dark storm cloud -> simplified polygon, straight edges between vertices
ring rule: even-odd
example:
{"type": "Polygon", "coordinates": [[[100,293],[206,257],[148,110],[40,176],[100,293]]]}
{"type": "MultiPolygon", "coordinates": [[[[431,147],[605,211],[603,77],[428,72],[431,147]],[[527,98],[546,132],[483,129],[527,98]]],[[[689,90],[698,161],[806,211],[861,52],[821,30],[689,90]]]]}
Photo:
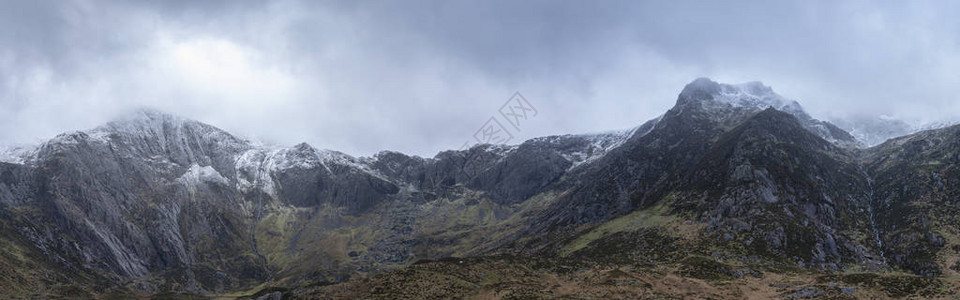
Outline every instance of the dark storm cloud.
{"type": "Polygon", "coordinates": [[[918,122],[958,117],[960,54],[958,5],[953,2],[679,1],[341,1],[161,1],[155,2],[27,1],[3,3],[0,12],[0,81],[0,141],[21,142],[50,136],[61,131],[93,126],[129,109],[148,106],[202,120],[242,134],[283,144],[306,141],[316,146],[367,155],[383,148],[430,155],[442,149],[459,147],[514,91],[521,91],[541,112],[517,132],[517,141],[541,135],[629,128],[668,109],[684,84],[702,75],[726,82],[762,80],[787,97],[798,99],[816,116],[825,117],[853,114],[890,115],[918,122]]]}

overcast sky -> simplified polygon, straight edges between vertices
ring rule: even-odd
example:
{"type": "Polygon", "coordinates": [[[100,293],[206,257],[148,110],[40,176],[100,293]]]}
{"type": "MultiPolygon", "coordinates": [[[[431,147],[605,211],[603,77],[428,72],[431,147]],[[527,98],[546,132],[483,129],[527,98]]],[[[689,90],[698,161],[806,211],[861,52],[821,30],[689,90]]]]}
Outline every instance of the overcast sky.
{"type": "Polygon", "coordinates": [[[433,157],[439,150],[460,148],[518,90],[537,110],[537,115],[522,123],[513,142],[544,135],[606,131],[634,127],[672,107],[682,86],[699,76],[730,83],[760,80],[782,95],[799,101],[813,116],[823,119],[850,114],[894,116],[917,122],[958,118],[960,107],[960,2],[872,1],[468,1],[154,1],[2,1],[0,5],[0,143],[30,143],[67,131],[90,128],[137,108],[149,107],[210,123],[245,137],[283,145],[307,142],[314,146],[363,156],[387,149],[433,157]]]}

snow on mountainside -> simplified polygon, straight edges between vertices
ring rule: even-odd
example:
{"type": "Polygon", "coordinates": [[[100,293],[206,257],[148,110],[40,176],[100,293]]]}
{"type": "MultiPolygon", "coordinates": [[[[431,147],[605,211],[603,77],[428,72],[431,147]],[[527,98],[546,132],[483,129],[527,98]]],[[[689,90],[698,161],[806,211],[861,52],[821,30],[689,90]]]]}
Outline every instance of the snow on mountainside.
{"type": "Polygon", "coordinates": [[[680,94],[678,101],[678,105],[681,109],[690,105],[712,112],[717,120],[728,119],[738,111],[759,111],[771,108],[794,115],[805,129],[838,146],[848,148],[863,147],[861,143],[848,133],[833,124],[816,119],[807,114],[797,101],[788,99],[774,92],[772,88],[755,81],[741,84],[724,84],[715,82],[707,78],[698,78],[686,86],[680,94]]]}
{"type": "Polygon", "coordinates": [[[328,173],[334,173],[335,169],[344,169],[365,173],[378,178],[389,181],[387,178],[371,167],[371,163],[376,159],[363,157],[357,158],[341,152],[323,149],[317,149],[305,143],[301,143],[292,147],[281,147],[265,145],[259,145],[240,154],[236,157],[237,183],[241,191],[249,191],[253,189],[260,189],[272,197],[277,198],[278,187],[272,175],[292,169],[311,169],[319,167],[328,173]]]}
{"type": "MultiPolygon", "coordinates": [[[[200,167],[211,166],[216,161],[232,160],[233,164],[227,166],[225,162],[213,166],[214,170],[236,181],[242,188],[248,189],[263,182],[269,182],[270,172],[297,167],[305,168],[320,166],[329,171],[329,164],[343,165],[382,178],[371,165],[376,162],[377,157],[356,157],[330,150],[318,150],[304,144],[288,147],[269,146],[238,138],[213,126],[150,109],[145,109],[90,130],[60,135],[43,144],[52,146],[74,144],[83,139],[98,143],[111,144],[160,161],[186,167],[196,165],[200,167]]],[[[689,84],[680,95],[700,99],[699,105],[710,110],[723,111],[733,108],[760,110],[770,107],[795,115],[807,129],[838,145],[851,145],[831,125],[808,116],[797,102],[778,95],[769,87],[757,82],[738,84],[721,84],[701,77],[689,84]]],[[[641,136],[652,130],[660,122],[658,117],[632,129],[605,133],[552,136],[530,139],[527,143],[540,143],[556,150],[559,155],[571,163],[570,170],[597,159],[636,136],[641,136]]],[[[24,163],[42,147],[10,147],[0,150],[0,162],[24,163]]],[[[499,146],[498,156],[505,157],[518,146],[499,146]]],[[[272,189],[269,185],[263,185],[264,190],[272,189]]]]}
{"type": "Polygon", "coordinates": [[[585,164],[596,160],[626,143],[629,139],[645,135],[654,129],[663,116],[661,116],[646,122],[642,125],[630,129],[601,133],[553,136],[534,138],[527,142],[540,142],[549,144],[558,149],[560,156],[572,163],[569,169],[573,169],[585,164]],[[562,145],[570,140],[581,141],[576,146],[564,147],[562,145]]]}
{"type": "Polygon", "coordinates": [[[733,85],[722,84],[719,96],[715,100],[741,107],[751,107],[761,109],[772,107],[779,110],[800,110],[799,105],[796,101],[786,99],[779,95],[773,92],[772,88],[765,86],[760,82],[755,81],[746,83],[733,85]]]}
{"type": "Polygon", "coordinates": [[[836,118],[830,119],[833,123],[847,131],[865,145],[870,147],[878,145],[890,139],[928,130],[938,129],[960,124],[959,120],[951,120],[931,122],[916,125],[891,116],[882,115],[877,117],[869,116],[848,116],[841,118],[836,118]]]}
{"type": "Polygon", "coordinates": [[[532,141],[543,142],[554,145],[558,145],[564,142],[565,139],[574,139],[586,141],[585,146],[565,151],[558,152],[562,157],[572,163],[570,170],[586,162],[592,161],[604,155],[610,150],[623,144],[635,129],[621,131],[596,134],[554,136],[537,138],[532,141]]]}
{"type": "Polygon", "coordinates": [[[715,82],[707,78],[699,78],[687,85],[681,93],[681,95],[700,100],[711,100],[709,101],[697,101],[700,105],[711,108],[718,108],[729,105],[735,107],[762,110],[771,107],[775,109],[791,113],[804,112],[796,101],[787,99],[777,94],[769,87],[757,81],[738,84],[724,84],[715,82]]]}
{"type": "Polygon", "coordinates": [[[96,128],[60,134],[39,146],[38,155],[42,156],[82,148],[95,152],[103,152],[126,157],[139,157],[152,163],[154,168],[174,168],[189,167],[195,164],[202,166],[211,166],[222,174],[232,173],[232,161],[237,154],[253,147],[250,142],[236,137],[218,128],[198,121],[187,119],[153,110],[141,110],[132,114],[121,117],[96,128]]]}
{"type": "MultiPolygon", "coordinates": [[[[340,165],[382,178],[372,166],[379,157],[356,157],[330,150],[319,150],[305,144],[288,147],[269,146],[238,138],[213,126],[150,109],[145,109],[90,130],[59,135],[40,146],[0,147],[0,161],[21,164],[29,162],[44,145],[75,144],[81,139],[135,150],[134,153],[182,166],[203,168],[214,164],[215,160],[232,160],[230,165],[214,165],[213,169],[229,178],[245,190],[258,185],[272,195],[271,184],[260,185],[270,181],[270,173],[296,167],[305,168],[320,166],[329,171],[332,165],[340,165]]],[[[877,144],[881,139],[869,137],[862,131],[850,126],[843,126],[857,135],[856,140],[832,124],[814,119],[805,112],[798,102],[781,96],[760,82],[750,82],[739,84],[721,84],[706,78],[699,78],[687,85],[680,95],[680,99],[692,99],[702,108],[717,112],[717,118],[725,118],[730,109],[743,109],[754,111],[772,108],[792,114],[810,131],[838,145],[853,147],[858,139],[867,145],[877,144]]],[[[660,117],[631,129],[605,133],[552,136],[535,138],[525,142],[542,144],[555,150],[562,157],[571,163],[570,170],[596,160],[633,137],[645,135],[658,125],[660,117]]],[[[507,157],[517,145],[505,145],[483,150],[496,152],[499,157],[507,157]]],[[[889,131],[888,136],[910,133],[898,129],[889,131]]]]}
{"type": "MultiPolygon", "coordinates": [[[[150,109],[145,109],[90,130],[58,135],[43,145],[74,144],[80,139],[135,150],[134,153],[185,167],[197,166],[201,168],[209,166],[216,160],[232,159],[233,165],[213,165],[214,170],[235,180],[245,191],[258,185],[270,194],[274,193],[270,184],[262,184],[270,181],[270,173],[295,167],[306,168],[320,166],[329,171],[331,164],[341,165],[382,178],[372,166],[378,157],[356,157],[330,150],[318,150],[304,144],[288,147],[269,146],[238,138],[213,126],[150,109]]],[[[720,84],[705,78],[700,78],[689,84],[680,95],[701,99],[698,104],[711,110],[724,111],[732,107],[753,110],[760,110],[770,107],[795,115],[807,129],[836,144],[851,145],[832,126],[808,116],[797,102],[778,95],[772,89],[759,82],[751,82],[740,84],[720,84]]],[[[527,143],[541,143],[556,150],[559,155],[571,163],[570,169],[596,160],[633,137],[646,135],[659,123],[659,117],[632,129],[605,133],[552,136],[530,139],[527,143]]],[[[43,146],[35,147],[8,147],[0,150],[0,162],[25,163],[43,146]]],[[[498,146],[484,151],[498,152],[498,156],[505,157],[518,146],[498,146]]]]}
{"type": "Polygon", "coordinates": [[[901,120],[885,116],[876,117],[860,116],[852,116],[844,118],[835,118],[830,121],[847,131],[866,146],[875,146],[891,138],[905,135],[916,132],[916,128],[901,120]]]}
{"type": "Polygon", "coordinates": [[[156,144],[145,144],[149,146],[155,146],[165,151],[176,150],[168,148],[174,147],[186,151],[188,155],[201,154],[191,152],[199,149],[201,152],[212,151],[219,149],[228,149],[237,150],[252,147],[251,142],[236,137],[216,127],[207,124],[154,110],[144,109],[111,122],[86,132],[91,136],[105,141],[109,139],[124,139],[130,142],[138,142],[152,138],[157,138],[156,144]],[[204,142],[213,144],[218,149],[204,149],[204,142]],[[198,149],[191,149],[196,145],[198,149]]]}
{"type": "Polygon", "coordinates": [[[227,179],[210,166],[200,166],[194,163],[182,176],[178,178],[178,181],[186,185],[194,185],[206,182],[211,182],[223,184],[227,184],[227,179]]]}
{"type": "Polygon", "coordinates": [[[916,127],[915,132],[930,130],[939,129],[949,127],[960,124],[960,120],[945,120],[943,121],[929,122],[916,127]]]}
{"type": "MultiPolygon", "coordinates": [[[[42,145],[74,144],[83,139],[131,150],[135,153],[161,162],[187,168],[201,168],[210,167],[245,190],[257,187],[264,189],[268,194],[275,195],[271,181],[271,173],[297,167],[304,169],[319,166],[329,172],[332,165],[340,165],[384,179],[373,166],[379,157],[356,157],[330,150],[319,150],[305,144],[288,147],[269,146],[238,138],[213,126],[153,110],[146,109],[90,130],[60,135],[42,145]]],[[[680,95],[681,100],[686,98],[693,99],[703,108],[717,112],[717,118],[724,118],[730,109],[762,110],[770,107],[795,115],[807,129],[835,144],[849,147],[858,146],[855,139],[829,123],[814,119],[805,112],[798,102],[781,96],[760,82],[751,82],[739,84],[721,84],[706,78],[699,78],[686,86],[680,95]]],[[[569,169],[573,169],[602,157],[631,138],[645,135],[658,125],[660,117],[631,129],[605,133],[552,136],[531,139],[525,143],[541,144],[552,149],[571,164],[569,169]]],[[[0,161],[24,164],[29,162],[43,146],[0,148],[0,161]]],[[[483,148],[502,158],[508,156],[517,145],[483,148]]],[[[875,141],[858,136],[863,144],[874,145],[875,141]]],[[[438,160],[436,156],[425,160],[438,160]]]]}
{"type": "Polygon", "coordinates": [[[0,162],[18,164],[24,164],[35,158],[39,147],[35,145],[26,145],[6,146],[0,145],[0,162]]]}
{"type": "Polygon", "coordinates": [[[233,181],[243,192],[258,188],[273,197],[277,197],[277,188],[273,174],[294,168],[307,169],[319,166],[329,172],[335,166],[384,178],[370,166],[372,158],[357,158],[337,151],[316,149],[304,143],[290,147],[283,147],[242,139],[211,125],[150,109],[144,109],[89,130],[61,134],[37,147],[6,148],[0,152],[0,160],[18,163],[28,161],[31,154],[35,156],[38,148],[56,151],[84,143],[104,145],[128,155],[138,156],[166,167],[174,166],[185,167],[186,171],[178,178],[179,182],[189,185],[205,182],[227,183],[233,181]]]}

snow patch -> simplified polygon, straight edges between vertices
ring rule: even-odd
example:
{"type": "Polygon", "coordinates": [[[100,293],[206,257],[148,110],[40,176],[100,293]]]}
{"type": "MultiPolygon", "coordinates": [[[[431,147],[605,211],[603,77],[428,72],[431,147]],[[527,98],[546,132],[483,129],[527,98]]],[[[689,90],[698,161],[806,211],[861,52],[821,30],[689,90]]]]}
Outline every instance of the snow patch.
{"type": "Polygon", "coordinates": [[[243,192],[248,192],[258,188],[275,199],[277,194],[270,172],[264,167],[267,165],[266,161],[269,157],[275,156],[281,149],[261,148],[247,150],[238,156],[236,163],[237,177],[237,187],[243,192]]]}
{"type": "Polygon", "coordinates": [[[363,157],[357,158],[341,152],[329,150],[319,150],[319,156],[324,166],[331,165],[337,165],[346,166],[351,169],[360,171],[388,182],[393,182],[377,170],[376,170],[370,166],[379,159],[375,158],[363,157]]]}
{"type": "Polygon", "coordinates": [[[914,133],[922,131],[938,129],[954,126],[960,124],[960,120],[944,120],[942,121],[938,121],[926,123],[918,126],[914,129],[914,133]]]}
{"type": "Polygon", "coordinates": [[[185,173],[178,178],[179,182],[186,185],[197,185],[201,183],[206,183],[210,182],[214,183],[227,184],[228,180],[212,167],[210,166],[200,166],[197,164],[193,164],[185,173]]]}
{"type": "Polygon", "coordinates": [[[104,128],[94,128],[96,129],[89,130],[85,132],[89,137],[91,139],[99,142],[106,143],[110,142],[111,138],[114,133],[104,128]]]}
{"type": "MultiPolygon", "coordinates": [[[[571,170],[585,164],[595,161],[608,153],[614,149],[618,148],[635,136],[644,136],[650,133],[659,123],[663,116],[662,115],[641,125],[630,129],[605,133],[593,134],[589,134],[574,136],[588,140],[590,143],[587,147],[581,150],[568,153],[560,153],[561,156],[572,163],[571,167],[567,170],[571,170]]],[[[560,142],[556,140],[552,142],[560,142]]],[[[560,137],[554,137],[555,139],[560,137]]]]}
{"type": "Polygon", "coordinates": [[[585,164],[596,160],[606,155],[609,151],[622,145],[639,127],[633,129],[610,133],[589,135],[582,135],[581,137],[591,142],[585,149],[569,153],[561,153],[560,155],[572,163],[569,169],[573,169],[585,164]]]}
{"type": "Polygon", "coordinates": [[[27,145],[5,146],[0,145],[0,162],[16,164],[26,164],[36,158],[39,150],[39,147],[35,145],[27,145]]]}
{"type": "Polygon", "coordinates": [[[720,91],[713,99],[719,102],[729,104],[737,107],[741,107],[761,109],[772,107],[779,110],[793,113],[796,110],[802,111],[796,101],[789,100],[773,92],[772,88],[765,86],[759,82],[750,82],[737,85],[720,84],[720,91]]]}

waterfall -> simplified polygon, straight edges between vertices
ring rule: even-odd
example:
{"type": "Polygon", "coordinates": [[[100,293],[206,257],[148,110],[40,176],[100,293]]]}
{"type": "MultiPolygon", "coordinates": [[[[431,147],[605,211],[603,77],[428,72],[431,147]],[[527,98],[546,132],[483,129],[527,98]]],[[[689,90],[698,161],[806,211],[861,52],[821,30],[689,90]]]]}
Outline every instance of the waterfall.
{"type": "Polygon", "coordinates": [[[258,197],[257,204],[257,208],[254,214],[254,219],[251,224],[250,233],[250,240],[253,254],[258,257],[261,262],[264,271],[267,272],[267,280],[272,277],[268,268],[268,263],[266,257],[259,252],[258,249],[255,237],[255,232],[257,224],[260,220],[262,215],[263,189],[263,181],[261,177],[263,173],[264,163],[268,158],[264,153],[264,157],[261,161],[258,167],[255,180],[256,180],[256,184],[258,197]]]}

